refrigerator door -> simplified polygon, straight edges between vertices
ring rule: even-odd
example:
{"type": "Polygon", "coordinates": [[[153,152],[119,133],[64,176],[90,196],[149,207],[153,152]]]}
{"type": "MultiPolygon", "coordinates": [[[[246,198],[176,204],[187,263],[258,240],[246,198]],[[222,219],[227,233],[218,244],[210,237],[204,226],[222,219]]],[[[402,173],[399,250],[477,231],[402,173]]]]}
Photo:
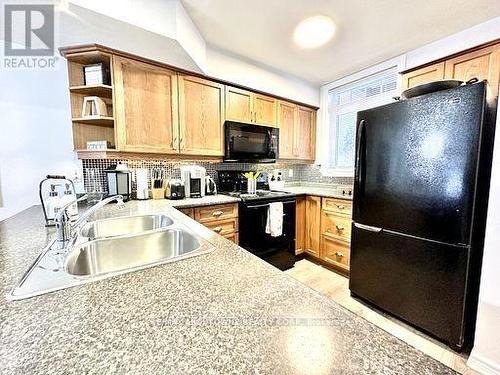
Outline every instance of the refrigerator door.
{"type": "Polygon", "coordinates": [[[485,84],[481,82],[402,101],[358,113],[355,185],[354,189],[353,218],[355,222],[415,236],[453,244],[469,244],[476,179],[479,147],[485,106],[485,84]]]}
{"type": "Polygon", "coordinates": [[[353,226],[352,236],[351,263],[349,286],[352,293],[372,303],[394,315],[430,333],[456,349],[460,349],[464,343],[465,328],[464,311],[466,291],[467,267],[469,247],[448,245],[409,237],[383,231],[377,232],[361,229],[353,226]]]}

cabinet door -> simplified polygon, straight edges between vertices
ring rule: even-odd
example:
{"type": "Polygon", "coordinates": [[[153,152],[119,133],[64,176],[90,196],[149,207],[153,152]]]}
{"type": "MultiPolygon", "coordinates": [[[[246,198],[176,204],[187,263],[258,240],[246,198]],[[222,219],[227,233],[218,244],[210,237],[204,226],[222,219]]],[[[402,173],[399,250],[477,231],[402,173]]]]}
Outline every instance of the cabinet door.
{"type": "Polygon", "coordinates": [[[321,197],[307,196],[306,199],[306,223],[305,246],[305,251],[319,258],[320,240],[320,232],[321,228],[320,224],[321,208],[321,197]]]}
{"type": "Polygon", "coordinates": [[[258,94],[254,94],[253,101],[253,120],[256,124],[277,127],[277,99],[267,96],[258,94]]]}
{"type": "Polygon", "coordinates": [[[248,91],[235,88],[234,87],[226,86],[225,89],[225,120],[248,122],[252,122],[252,93],[248,91]]]}
{"type": "Polygon", "coordinates": [[[121,151],[171,153],[178,153],[178,140],[177,76],[176,72],[163,68],[120,57],[113,57],[114,87],[115,128],[118,148],[121,151]]]}
{"type": "Polygon", "coordinates": [[[406,73],[402,75],[402,90],[413,87],[417,85],[433,81],[440,80],[444,79],[444,73],[445,63],[441,62],[435,64],[411,71],[406,73]]]}
{"type": "Polygon", "coordinates": [[[295,156],[295,133],[297,114],[297,106],[291,103],[280,101],[278,104],[278,114],[279,136],[279,158],[284,159],[293,159],[295,156]]]}
{"type": "Polygon", "coordinates": [[[498,96],[498,91],[500,71],[500,46],[494,45],[462,55],[446,61],[445,66],[445,78],[452,79],[456,79],[464,81],[474,78],[481,80],[487,80],[489,88],[488,93],[489,100],[498,96]]]}
{"type": "Polygon", "coordinates": [[[196,77],[184,75],[179,75],[179,105],[180,153],[201,155],[220,156],[224,154],[223,144],[224,100],[224,86],[214,82],[196,77]]]}
{"type": "Polygon", "coordinates": [[[315,144],[316,122],[316,111],[309,108],[298,106],[295,134],[295,155],[298,159],[309,160],[315,160],[315,144]]]}
{"type": "Polygon", "coordinates": [[[296,200],[296,254],[299,254],[303,252],[305,247],[306,223],[306,201],[304,197],[298,197],[296,200]]]}

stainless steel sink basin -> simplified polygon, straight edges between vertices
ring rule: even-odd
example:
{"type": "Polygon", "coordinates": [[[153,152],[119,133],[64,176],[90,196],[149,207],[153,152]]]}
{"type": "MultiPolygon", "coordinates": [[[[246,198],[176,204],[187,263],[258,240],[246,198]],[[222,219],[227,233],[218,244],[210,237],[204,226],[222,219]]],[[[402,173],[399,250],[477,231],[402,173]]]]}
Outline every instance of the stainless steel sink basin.
{"type": "Polygon", "coordinates": [[[168,261],[185,256],[199,248],[200,244],[198,240],[188,232],[178,229],[168,229],[160,231],[152,232],[136,235],[94,240],[82,244],[71,251],[66,259],[65,268],[66,272],[74,276],[98,276],[103,274],[122,271],[168,261]]]}
{"type": "Polygon", "coordinates": [[[173,220],[169,216],[158,214],[156,215],[147,215],[135,216],[119,217],[94,221],[90,222],[83,226],[79,233],[81,237],[86,237],[92,240],[95,239],[140,233],[144,232],[168,227],[173,224],[173,220]]]}

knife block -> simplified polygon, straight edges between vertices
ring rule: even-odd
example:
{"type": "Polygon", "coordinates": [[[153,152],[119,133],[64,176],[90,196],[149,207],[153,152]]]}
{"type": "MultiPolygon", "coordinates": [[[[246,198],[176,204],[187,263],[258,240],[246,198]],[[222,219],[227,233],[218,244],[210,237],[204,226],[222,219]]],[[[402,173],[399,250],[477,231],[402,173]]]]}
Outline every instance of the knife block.
{"type": "Polygon", "coordinates": [[[165,199],[165,191],[166,185],[165,180],[161,180],[161,187],[159,188],[155,188],[155,183],[154,185],[155,180],[153,178],[151,181],[151,193],[152,199],[165,199]]]}

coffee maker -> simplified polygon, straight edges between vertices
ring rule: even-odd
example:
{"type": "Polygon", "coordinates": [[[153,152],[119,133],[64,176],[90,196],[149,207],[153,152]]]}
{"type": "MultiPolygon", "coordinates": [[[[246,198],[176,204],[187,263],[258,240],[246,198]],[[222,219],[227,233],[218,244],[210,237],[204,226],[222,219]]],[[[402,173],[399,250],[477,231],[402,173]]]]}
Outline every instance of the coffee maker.
{"type": "Polygon", "coordinates": [[[181,181],[183,182],[185,189],[185,197],[188,198],[202,197],[205,196],[205,183],[206,169],[199,166],[193,165],[191,166],[185,166],[181,167],[181,181]]]}

